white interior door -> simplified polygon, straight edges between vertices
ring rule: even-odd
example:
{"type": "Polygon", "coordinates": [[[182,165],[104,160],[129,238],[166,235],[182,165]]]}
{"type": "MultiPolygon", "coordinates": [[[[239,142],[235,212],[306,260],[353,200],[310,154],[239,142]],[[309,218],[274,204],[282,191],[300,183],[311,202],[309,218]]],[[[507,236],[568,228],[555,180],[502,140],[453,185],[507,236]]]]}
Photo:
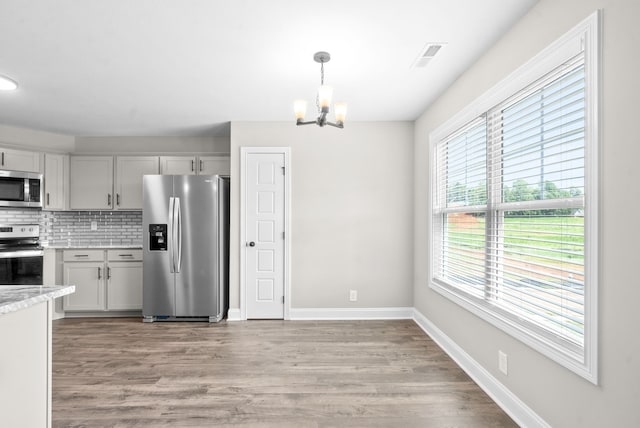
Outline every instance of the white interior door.
{"type": "Polygon", "coordinates": [[[251,319],[284,319],[285,280],[285,153],[247,153],[244,173],[245,217],[245,237],[244,250],[245,270],[244,281],[246,301],[246,318],[251,319]]]}

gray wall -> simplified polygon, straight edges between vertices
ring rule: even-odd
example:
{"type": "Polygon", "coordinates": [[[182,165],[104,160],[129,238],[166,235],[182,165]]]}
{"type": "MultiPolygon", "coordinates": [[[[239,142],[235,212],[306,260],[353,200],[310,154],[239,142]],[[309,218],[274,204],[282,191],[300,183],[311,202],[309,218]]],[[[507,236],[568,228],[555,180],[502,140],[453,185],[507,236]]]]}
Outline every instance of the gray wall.
{"type": "Polygon", "coordinates": [[[231,175],[234,179],[231,188],[231,278],[230,307],[239,309],[239,166],[240,146],[268,146],[291,147],[292,201],[292,251],[291,282],[292,308],[412,307],[412,212],[413,124],[409,122],[348,123],[343,130],[313,126],[297,127],[293,119],[285,123],[231,123],[231,175]],[[349,289],[358,289],[358,302],[348,302],[349,289]]]}
{"type": "Polygon", "coordinates": [[[0,145],[38,151],[78,154],[173,154],[229,154],[229,137],[159,137],[153,136],[83,137],[78,137],[33,130],[5,125],[0,125],[0,145]]]}
{"type": "Polygon", "coordinates": [[[640,29],[640,3],[636,0],[541,0],[537,5],[428,109],[418,120],[415,127],[415,264],[414,306],[553,427],[640,427],[640,335],[637,331],[637,306],[640,301],[640,291],[637,266],[640,231],[632,219],[640,212],[640,199],[637,188],[640,178],[640,144],[635,130],[639,114],[640,85],[638,80],[640,29]],[[599,354],[600,386],[595,386],[428,289],[427,233],[428,159],[428,137],[430,132],[593,12],[599,8],[603,9],[603,51],[601,169],[599,332],[599,354]],[[509,355],[509,376],[504,376],[497,369],[497,353],[500,348],[509,355]]]}
{"type": "Polygon", "coordinates": [[[53,152],[70,152],[74,150],[75,142],[75,137],[71,136],[51,133],[49,132],[39,131],[5,125],[0,125],[0,144],[10,147],[15,146],[16,148],[29,149],[53,152]]]}
{"type": "Polygon", "coordinates": [[[208,153],[229,154],[229,137],[129,137],[124,136],[120,137],[75,137],[75,154],[115,153],[120,154],[133,153],[166,154],[175,153],[179,154],[200,153],[208,153]]]}

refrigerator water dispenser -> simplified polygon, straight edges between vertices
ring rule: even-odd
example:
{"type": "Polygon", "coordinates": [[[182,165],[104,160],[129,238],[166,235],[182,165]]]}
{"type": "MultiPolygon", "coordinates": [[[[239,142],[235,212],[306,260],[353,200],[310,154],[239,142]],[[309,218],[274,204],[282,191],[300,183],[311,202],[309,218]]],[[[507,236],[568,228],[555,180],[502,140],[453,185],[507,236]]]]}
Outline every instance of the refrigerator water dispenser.
{"type": "Polygon", "coordinates": [[[167,251],[167,224],[149,224],[149,251],[167,251]]]}

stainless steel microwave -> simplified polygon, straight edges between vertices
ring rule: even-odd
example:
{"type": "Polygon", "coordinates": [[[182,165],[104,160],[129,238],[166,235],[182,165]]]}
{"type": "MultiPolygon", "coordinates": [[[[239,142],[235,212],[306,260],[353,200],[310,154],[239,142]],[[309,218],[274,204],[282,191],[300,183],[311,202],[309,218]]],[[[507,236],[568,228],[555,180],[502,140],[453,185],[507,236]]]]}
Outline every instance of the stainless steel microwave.
{"type": "Polygon", "coordinates": [[[0,207],[42,208],[43,196],[43,178],[42,174],[29,172],[0,170],[0,207]]]}

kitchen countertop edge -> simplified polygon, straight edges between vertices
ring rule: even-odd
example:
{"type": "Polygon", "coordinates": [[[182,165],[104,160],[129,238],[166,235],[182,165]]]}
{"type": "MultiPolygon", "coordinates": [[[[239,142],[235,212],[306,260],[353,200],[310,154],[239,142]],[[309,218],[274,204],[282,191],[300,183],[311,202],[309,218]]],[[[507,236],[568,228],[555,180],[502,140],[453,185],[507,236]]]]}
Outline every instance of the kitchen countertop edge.
{"type": "Polygon", "coordinates": [[[56,286],[22,285],[0,285],[0,316],[9,313],[28,308],[40,303],[70,294],[75,292],[75,286],[71,285],[56,286]]]}

